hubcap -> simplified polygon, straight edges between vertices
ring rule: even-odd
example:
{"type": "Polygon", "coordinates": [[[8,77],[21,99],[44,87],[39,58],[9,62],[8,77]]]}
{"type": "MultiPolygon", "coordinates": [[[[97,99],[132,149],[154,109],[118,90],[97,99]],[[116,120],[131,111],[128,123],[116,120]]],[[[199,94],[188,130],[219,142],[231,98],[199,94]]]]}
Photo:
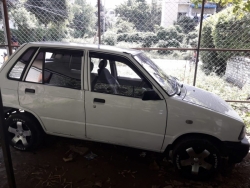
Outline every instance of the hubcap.
{"type": "Polygon", "coordinates": [[[32,135],[30,130],[24,130],[23,127],[23,123],[21,122],[17,122],[16,125],[17,128],[12,128],[14,127],[9,126],[8,131],[11,133],[15,134],[15,135],[12,139],[11,141],[15,144],[17,144],[17,142],[21,141],[21,143],[25,146],[29,145],[28,144],[27,137],[30,137],[32,135]]]}
{"type": "Polygon", "coordinates": [[[192,174],[198,174],[200,168],[205,168],[203,169],[210,170],[212,166],[212,165],[208,163],[203,159],[207,158],[210,154],[210,152],[206,150],[206,149],[202,151],[202,152],[198,154],[194,151],[192,147],[187,149],[186,150],[186,151],[190,158],[183,160],[180,161],[182,166],[191,166],[192,168],[192,174]]]}

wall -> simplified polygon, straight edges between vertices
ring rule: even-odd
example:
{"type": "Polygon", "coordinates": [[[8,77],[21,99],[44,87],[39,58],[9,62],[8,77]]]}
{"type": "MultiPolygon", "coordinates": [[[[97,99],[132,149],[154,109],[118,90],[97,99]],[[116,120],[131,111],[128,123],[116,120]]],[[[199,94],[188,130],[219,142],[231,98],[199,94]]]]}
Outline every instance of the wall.
{"type": "Polygon", "coordinates": [[[171,26],[169,25],[173,25],[173,22],[177,20],[178,10],[178,2],[177,4],[176,0],[163,0],[162,3],[162,11],[161,22],[161,26],[166,27],[171,26]]]}
{"type": "Polygon", "coordinates": [[[225,78],[227,81],[232,83],[236,85],[241,88],[242,87],[246,84],[250,84],[250,58],[243,57],[237,56],[239,57],[234,57],[228,60],[227,65],[225,76],[225,78]]]}

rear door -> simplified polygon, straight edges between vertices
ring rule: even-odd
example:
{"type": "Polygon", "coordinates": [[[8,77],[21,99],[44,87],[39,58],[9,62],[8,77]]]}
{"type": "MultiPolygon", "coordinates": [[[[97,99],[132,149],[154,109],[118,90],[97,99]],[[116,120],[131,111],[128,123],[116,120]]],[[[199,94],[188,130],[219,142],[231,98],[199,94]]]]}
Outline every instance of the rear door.
{"type": "Polygon", "coordinates": [[[71,136],[81,138],[85,138],[85,123],[84,100],[84,92],[82,89],[82,69],[81,69],[83,61],[83,51],[79,50],[73,50],[53,48],[40,48],[35,55],[27,72],[22,82],[19,83],[19,100],[22,107],[31,111],[37,115],[42,121],[48,133],[54,134],[71,136]]]}

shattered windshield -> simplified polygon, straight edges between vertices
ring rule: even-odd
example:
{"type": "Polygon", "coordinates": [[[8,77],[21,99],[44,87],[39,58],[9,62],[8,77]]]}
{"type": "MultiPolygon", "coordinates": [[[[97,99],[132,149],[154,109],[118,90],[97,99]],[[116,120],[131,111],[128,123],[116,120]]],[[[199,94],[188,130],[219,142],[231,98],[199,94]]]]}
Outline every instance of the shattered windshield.
{"type": "Polygon", "coordinates": [[[134,56],[135,58],[148,73],[158,82],[169,95],[174,95],[176,91],[176,80],[170,76],[168,75],[160,68],[150,59],[145,55],[145,54],[141,53],[134,56]]]}

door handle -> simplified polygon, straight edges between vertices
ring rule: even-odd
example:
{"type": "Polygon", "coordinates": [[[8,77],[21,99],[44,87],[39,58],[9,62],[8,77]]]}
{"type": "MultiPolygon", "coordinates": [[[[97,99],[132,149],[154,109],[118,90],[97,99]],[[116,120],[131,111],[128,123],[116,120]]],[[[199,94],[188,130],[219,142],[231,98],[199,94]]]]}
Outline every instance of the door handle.
{"type": "Polygon", "coordinates": [[[101,103],[105,103],[105,100],[104,99],[94,98],[94,102],[101,103]]]}
{"type": "Polygon", "coordinates": [[[25,89],[25,93],[35,93],[35,89],[31,89],[27,88],[25,89]]]}

